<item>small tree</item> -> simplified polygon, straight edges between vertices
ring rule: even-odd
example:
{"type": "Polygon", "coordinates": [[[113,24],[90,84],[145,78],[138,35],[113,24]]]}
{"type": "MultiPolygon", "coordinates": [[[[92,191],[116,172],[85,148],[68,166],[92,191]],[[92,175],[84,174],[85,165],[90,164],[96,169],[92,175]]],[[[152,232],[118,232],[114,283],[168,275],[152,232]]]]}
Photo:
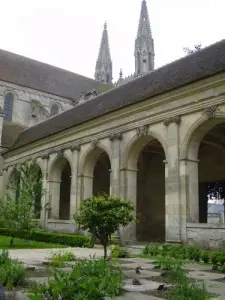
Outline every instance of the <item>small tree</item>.
{"type": "Polygon", "coordinates": [[[109,240],[112,234],[119,230],[120,226],[127,226],[130,222],[134,221],[134,207],[132,201],[124,201],[115,196],[101,195],[91,197],[84,200],[81,205],[79,214],[74,216],[75,223],[77,222],[81,230],[87,230],[95,237],[99,239],[104,248],[104,258],[108,257],[107,256],[107,248],[109,240]]]}
{"type": "Polygon", "coordinates": [[[28,233],[32,230],[37,227],[37,223],[33,221],[36,218],[35,205],[37,198],[41,197],[43,188],[42,183],[42,179],[38,171],[39,171],[37,165],[29,162],[25,162],[17,167],[14,172],[14,181],[9,188],[12,189],[16,192],[16,196],[17,197],[13,198],[7,193],[4,198],[0,200],[0,225],[6,228],[10,229],[11,237],[10,246],[13,246],[14,238],[17,232],[24,230],[28,233]]]}

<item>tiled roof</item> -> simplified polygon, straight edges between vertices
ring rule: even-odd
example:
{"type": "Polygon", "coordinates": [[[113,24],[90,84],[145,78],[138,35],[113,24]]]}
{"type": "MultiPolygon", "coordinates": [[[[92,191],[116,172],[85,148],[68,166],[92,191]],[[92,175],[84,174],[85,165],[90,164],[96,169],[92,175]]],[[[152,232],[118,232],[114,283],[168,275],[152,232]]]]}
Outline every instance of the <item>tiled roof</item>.
{"type": "Polygon", "coordinates": [[[29,128],[22,132],[13,147],[14,149],[48,136],[98,117],[144,100],[167,92],[216,74],[225,71],[225,39],[219,42],[185,57],[160,68],[149,74],[139,78],[129,83],[109,91],[85,103],[66,111],[35,126],[29,128]]]}

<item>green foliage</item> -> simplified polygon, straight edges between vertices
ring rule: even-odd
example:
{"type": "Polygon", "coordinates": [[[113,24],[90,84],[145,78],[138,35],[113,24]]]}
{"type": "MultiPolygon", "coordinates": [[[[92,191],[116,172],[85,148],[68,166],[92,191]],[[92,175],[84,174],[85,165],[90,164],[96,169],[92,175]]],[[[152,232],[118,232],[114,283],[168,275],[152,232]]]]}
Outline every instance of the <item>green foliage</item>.
{"type": "Polygon", "coordinates": [[[74,216],[74,220],[79,224],[81,230],[87,230],[94,236],[99,239],[104,248],[104,256],[107,257],[107,246],[109,241],[112,234],[119,230],[120,226],[127,226],[130,222],[134,221],[134,207],[131,201],[122,200],[118,197],[105,195],[99,195],[101,196],[88,198],[82,202],[79,214],[74,216]]]}
{"type": "Polygon", "coordinates": [[[13,246],[13,239],[16,235],[16,231],[26,230],[24,231],[30,232],[38,226],[33,220],[37,217],[36,212],[40,212],[40,206],[37,210],[35,207],[36,202],[41,201],[42,189],[42,179],[40,173],[40,169],[37,165],[27,161],[27,162],[17,166],[13,174],[13,179],[9,187],[7,192],[14,191],[15,193],[15,197],[10,196],[10,193],[6,194],[4,198],[0,200],[0,225],[10,229],[12,239],[10,246],[13,246]]]}
{"type": "MultiPolygon", "coordinates": [[[[53,233],[54,232],[35,231],[29,232],[22,230],[15,233],[15,237],[19,238],[28,239],[30,240],[42,242],[56,244],[65,245],[73,247],[90,247],[91,245],[91,241],[89,237],[69,234],[53,233]]],[[[12,229],[4,228],[0,228],[0,235],[11,236],[15,232],[11,230],[12,229]]]]}
{"type": "Polygon", "coordinates": [[[194,300],[192,299],[199,300],[205,300],[210,299],[210,296],[206,289],[204,284],[202,284],[194,282],[189,282],[187,278],[185,277],[183,277],[177,286],[173,293],[170,294],[169,299],[172,300],[194,300]]]}
{"type": "Polygon", "coordinates": [[[184,261],[181,259],[174,258],[169,256],[160,256],[158,262],[161,269],[164,270],[168,271],[169,270],[175,269],[177,270],[183,267],[184,265],[184,261]]]}
{"type": "Polygon", "coordinates": [[[118,245],[111,245],[110,247],[111,253],[111,257],[114,258],[127,258],[129,257],[129,253],[127,249],[123,247],[121,247],[118,245]]]}
{"type": "Polygon", "coordinates": [[[23,284],[26,279],[27,275],[27,269],[25,265],[17,260],[12,260],[9,256],[8,250],[4,250],[0,252],[0,284],[1,284],[6,287],[6,288],[11,289],[16,286],[23,284]]]}
{"type": "Polygon", "coordinates": [[[204,263],[209,263],[210,261],[210,252],[204,251],[202,251],[201,258],[204,263]]]}
{"type": "Polygon", "coordinates": [[[98,260],[77,260],[71,273],[63,272],[59,270],[53,271],[54,280],[48,280],[48,283],[45,283],[36,288],[33,292],[33,296],[29,298],[38,300],[47,299],[51,300],[58,299],[64,299],[71,300],[75,299],[80,300],[102,300],[108,297],[113,298],[119,294],[122,284],[123,279],[121,269],[113,267],[111,263],[102,259],[98,260]]]}
{"type": "Polygon", "coordinates": [[[57,268],[63,267],[65,266],[65,262],[70,261],[74,261],[76,258],[74,254],[70,251],[59,251],[61,252],[56,252],[52,253],[52,254],[50,258],[50,265],[54,267],[59,267],[57,268]]]}

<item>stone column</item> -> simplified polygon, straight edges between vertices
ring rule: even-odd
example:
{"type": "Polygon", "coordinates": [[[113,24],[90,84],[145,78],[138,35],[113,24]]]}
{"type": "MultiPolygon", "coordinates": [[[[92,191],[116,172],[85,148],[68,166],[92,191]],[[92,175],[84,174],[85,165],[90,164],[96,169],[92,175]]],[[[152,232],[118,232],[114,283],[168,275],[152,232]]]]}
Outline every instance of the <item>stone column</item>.
{"type": "Polygon", "coordinates": [[[48,165],[49,155],[45,155],[42,157],[43,163],[43,194],[41,200],[41,208],[40,221],[42,225],[46,228],[48,223],[48,218],[49,204],[48,181],[48,165]]]}
{"type": "Polygon", "coordinates": [[[185,159],[181,159],[181,180],[183,177],[181,188],[182,186],[182,190],[181,197],[182,197],[186,199],[187,218],[187,222],[198,223],[199,223],[199,189],[198,172],[198,168],[199,160],[194,160],[186,158],[185,159]]]}
{"type": "MultiPolygon", "coordinates": [[[[122,179],[121,181],[123,185],[124,194],[123,195],[124,200],[129,200],[133,202],[135,211],[134,210],[135,217],[136,215],[136,205],[137,185],[137,169],[128,169],[126,168],[121,170],[121,175],[122,179]]],[[[123,243],[128,244],[126,243],[131,243],[136,241],[136,224],[137,223],[133,222],[121,230],[121,238],[123,243]]]]}
{"type": "Polygon", "coordinates": [[[165,199],[166,209],[166,241],[171,242],[181,242],[183,238],[182,237],[182,233],[186,226],[186,207],[185,203],[181,203],[180,198],[180,181],[179,158],[179,132],[180,116],[176,116],[165,120],[164,124],[167,128],[167,158],[165,170],[166,195],[165,199]]]}
{"type": "Polygon", "coordinates": [[[110,189],[110,193],[111,195],[120,196],[120,142],[122,139],[122,133],[114,133],[110,135],[109,138],[111,142],[112,155],[111,158],[111,164],[110,189]]]}
{"type": "MultiPolygon", "coordinates": [[[[83,175],[79,175],[79,179],[81,186],[80,198],[80,202],[84,199],[89,198],[87,197],[92,197],[93,193],[93,176],[85,175],[87,174],[81,174],[83,175]]],[[[80,206],[80,203],[79,204],[80,206]]]]}
{"type": "Polygon", "coordinates": [[[77,145],[72,147],[71,146],[72,156],[71,177],[71,184],[70,203],[70,220],[72,220],[75,213],[78,207],[78,171],[79,159],[80,145],[77,145]]]}

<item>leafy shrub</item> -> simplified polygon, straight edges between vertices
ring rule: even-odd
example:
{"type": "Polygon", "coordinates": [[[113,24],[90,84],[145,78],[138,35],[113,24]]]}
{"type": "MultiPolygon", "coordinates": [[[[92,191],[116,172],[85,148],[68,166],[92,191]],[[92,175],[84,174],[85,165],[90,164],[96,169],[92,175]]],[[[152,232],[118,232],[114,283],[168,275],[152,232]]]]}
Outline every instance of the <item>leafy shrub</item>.
{"type": "Polygon", "coordinates": [[[194,300],[192,299],[199,300],[205,300],[210,299],[210,296],[207,291],[204,284],[200,285],[202,284],[194,282],[189,282],[187,278],[185,277],[183,277],[181,281],[179,283],[174,291],[170,294],[169,299],[172,300],[184,300],[182,299],[189,300],[194,300]]]}
{"type": "Polygon", "coordinates": [[[214,270],[215,269],[217,269],[219,262],[219,254],[216,252],[215,252],[211,254],[211,261],[213,265],[214,270]]]}
{"type": "Polygon", "coordinates": [[[3,249],[0,253],[0,266],[4,265],[5,264],[10,262],[11,260],[9,255],[9,251],[4,249],[4,251],[3,249]]]}
{"type": "Polygon", "coordinates": [[[64,267],[65,263],[65,262],[70,261],[74,261],[76,258],[74,254],[70,251],[60,251],[52,254],[50,258],[50,265],[54,267],[61,268],[59,267],[64,267]]]}
{"type": "Polygon", "coordinates": [[[210,261],[210,252],[204,251],[202,251],[201,258],[204,263],[209,263],[210,261]]]}
{"type": "Polygon", "coordinates": [[[156,256],[160,254],[161,254],[161,249],[159,248],[162,248],[158,245],[152,244],[147,244],[143,250],[143,255],[152,256],[156,256]]]}
{"type": "Polygon", "coordinates": [[[0,284],[7,287],[7,288],[11,288],[18,285],[22,284],[25,280],[27,276],[27,269],[25,265],[17,260],[13,260],[10,258],[8,250],[2,250],[0,253],[0,284]]]}
{"type": "MultiPolygon", "coordinates": [[[[53,232],[35,231],[30,232],[24,231],[17,231],[15,237],[30,240],[34,240],[34,241],[50,243],[57,244],[67,245],[73,247],[90,247],[91,245],[91,239],[87,236],[82,236],[69,234],[53,233],[53,232]]],[[[0,234],[3,235],[7,236],[11,236],[11,231],[10,229],[0,228],[0,234]]]]}
{"type": "Polygon", "coordinates": [[[168,271],[169,270],[175,269],[177,270],[182,268],[184,264],[184,261],[182,259],[178,259],[168,256],[160,256],[158,262],[159,264],[161,269],[164,270],[168,271]]]}
{"type": "Polygon", "coordinates": [[[129,257],[129,253],[127,249],[123,247],[121,247],[118,245],[111,245],[110,247],[111,253],[111,257],[116,258],[127,258],[129,257]]]}
{"type": "Polygon", "coordinates": [[[224,252],[220,252],[219,254],[218,252],[218,262],[220,266],[223,266],[225,263],[225,253],[224,252]]]}
{"type": "Polygon", "coordinates": [[[123,279],[121,269],[113,267],[111,263],[103,259],[95,260],[80,260],[76,261],[75,265],[71,273],[61,272],[63,271],[57,270],[53,271],[54,280],[49,279],[48,282],[41,285],[34,290],[33,293],[36,297],[33,297],[33,299],[40,300],[47,299],[51,300],[58,299],[66,299],[71,300],[75,299],[80,300],[89,300],[87,299],[98,300],[104,299],[107,297],[112,298],[118,295],[120,291],[122,284],[123,279]]]}

